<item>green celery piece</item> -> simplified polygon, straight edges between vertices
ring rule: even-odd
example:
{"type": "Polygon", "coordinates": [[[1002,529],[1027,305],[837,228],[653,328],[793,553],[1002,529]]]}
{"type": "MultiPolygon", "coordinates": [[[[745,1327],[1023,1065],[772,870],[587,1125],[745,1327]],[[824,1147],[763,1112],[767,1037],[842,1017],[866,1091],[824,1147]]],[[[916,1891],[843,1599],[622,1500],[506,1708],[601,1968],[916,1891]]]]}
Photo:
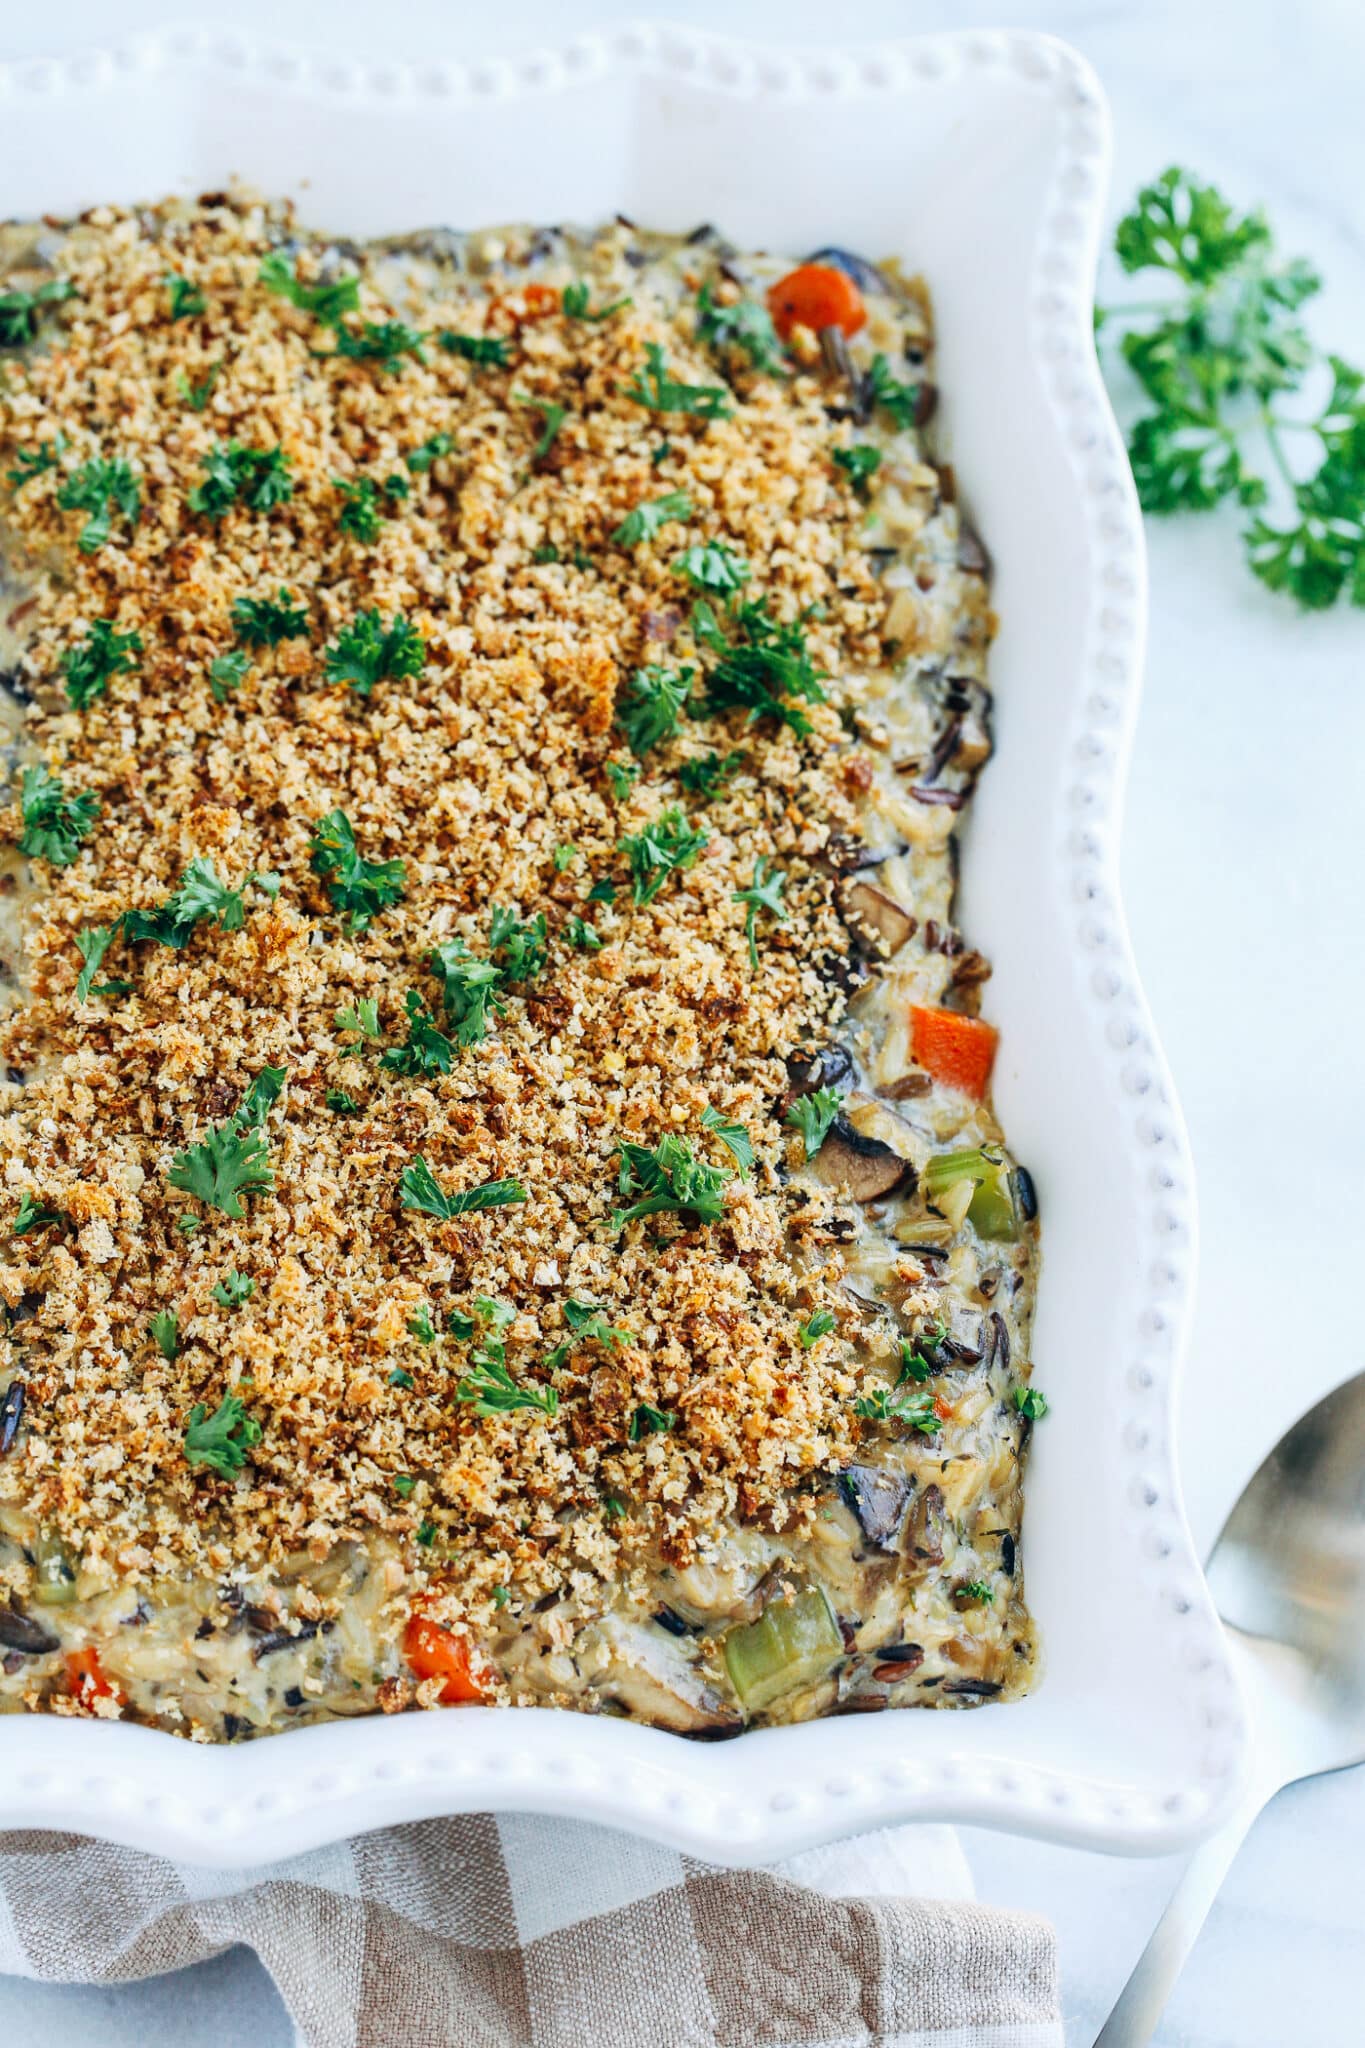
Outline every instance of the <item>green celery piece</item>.
{"type": "Polygon", "coordinates": [[[743,1707],[749,1712],[760,1711],[782,1696],[823,1676],[843,1653],[843,1640],[825,1591],[817,1585],[807,1585],[786,1598],[781,1591],[772,1597],[757,1621],[730,1629],[722,1639],[727,1672],[743,1707]]]}
{"type": "Polygon", "coordinates": [[[1019,1221],[1009,1164],[998,1154],[980,1147],[938,1154],[928,1161],[920,1180],[929,1201],[966,1178],[976,1183],[966,1216],[982,1239],[1011,1243],[1019,1237],[1019,1221]]]}

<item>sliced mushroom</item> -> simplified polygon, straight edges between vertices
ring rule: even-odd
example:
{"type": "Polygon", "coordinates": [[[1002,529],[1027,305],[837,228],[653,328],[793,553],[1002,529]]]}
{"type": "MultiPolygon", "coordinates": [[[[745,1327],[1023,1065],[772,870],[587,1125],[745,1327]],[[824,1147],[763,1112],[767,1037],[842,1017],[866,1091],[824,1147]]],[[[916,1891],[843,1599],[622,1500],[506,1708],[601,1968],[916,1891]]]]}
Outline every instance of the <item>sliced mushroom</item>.
{"type": "Polygon", "coordinates": [[[916,1181],[914,1165],[880,1140],[864,1136],[843,1116],[835,1120],[813,1163],[819,1178],[830,1186],[848,1190],[860,1204],[879,1200],[916,1181]]]}
{"type": "Polygon", "coordinates": [[[23,1416],[26,1394],[26,1383],[21,1379],[13,1379],[0,1402],[0,1456],[12,1449],[23,1416]]]}
{"type": "Polygon", "coordinates": [[[60,1648],[60,1639],[12,1602],[0,1608],[0,1645],[24,1655],[45,1655],[60,1648]]]}
{"type": "Polygon", "coordinates": [[[876,1467],[853,1464],[839,1474],[838,1483],[840,1493],[855,1517],[868,1543],[875,1548],[885,1550],[894,1548],[910,1493],[909,1483],[901,1476],[876,1467]]]}
{"type": "Polygon", "coordinates": [[[864,292],[891,296],[893,289],[885,274],[867,259],[853,252],[832,245],[818,249],[805,259],[808,263],[822,265],[842,270],[864,292]]]}
{"type": "Polygon", "coordinates": [[[940,1565],[944,1559],[944,1541],[947,1531],[944,1490],[936,1484],[931,1484],[921,1491],[909,1515],[903,1548],[909,1565],[923,1569],[940,1565]]]}
{"type": "Polygon", "coordinates": [[[847,882],[841,893],[842,906],[845,916],[854,920],[866,931],[884,939],[892,954],[904,946],[917,930],[917,919],[879,885],[865,879],[847,882]]]}
{"type": "Polygon", "coordinates": [[[678,1640],[658,1630],[608,1614],[593,1632],[608,1652],[607,1662],[593,1676],[594,1687],[641,1721],[686,1734],[737,1732],[743,1724],[733,1705],[711,1686],[682,1652],[678,1640]]]}

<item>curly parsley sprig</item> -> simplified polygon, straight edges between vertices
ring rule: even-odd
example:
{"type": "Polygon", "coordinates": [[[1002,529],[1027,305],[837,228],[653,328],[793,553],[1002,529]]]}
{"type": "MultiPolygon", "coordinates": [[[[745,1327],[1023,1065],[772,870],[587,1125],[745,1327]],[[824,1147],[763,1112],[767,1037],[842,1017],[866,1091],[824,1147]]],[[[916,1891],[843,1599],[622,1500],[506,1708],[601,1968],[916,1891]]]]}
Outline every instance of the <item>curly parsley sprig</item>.
{"type": "Polygon", "coordinates": [[[1122,331],[1117,347],[1151,407],[1130,428],[1129,451],[1141,504],[1150,513],[1207,511],[1229,500],[1247,510],[1242,536],[1250,569],[1268,588],[1288,594],[1304,609],[1327,609],[1345,592],[1354,604],[1365,604],[1365,376],[1341,358],[1318,350],[1297,314],[1322,284],[1305,260],[1280,256],[1263,213],[1237,214],[1218,190],[1175,166],[1139,192],[1134,207],[1118,224],[1114,244],[1124,271],[1163,276],[1169,288],[1152,300],[1100,309],[1096,328],[1122,331]],[[1328,387],[1315,412],[1301,403],[1309,383],[1328,387]]]}

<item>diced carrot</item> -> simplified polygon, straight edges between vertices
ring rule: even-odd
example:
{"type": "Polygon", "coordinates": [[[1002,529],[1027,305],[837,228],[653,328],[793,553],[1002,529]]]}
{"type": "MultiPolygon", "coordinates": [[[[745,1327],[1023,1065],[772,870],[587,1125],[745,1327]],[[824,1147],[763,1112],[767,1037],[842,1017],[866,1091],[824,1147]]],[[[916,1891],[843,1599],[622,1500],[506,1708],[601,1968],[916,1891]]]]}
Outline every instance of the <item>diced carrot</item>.
{"type": "Polygon", "coordinates": [[[403,1655],[419,1679],[442,1678],[445,1682],[439,1697],[444,1704],[477,1703],[489,1698],[489,1687],[472,1670],[467,1642],[426,1617],[415,1615],[408,1621],[403,1638],[403,1655]]]}
{"type": "Polygon", "coordinates": [[[97,1698],[124,1699],[121,1689],[109,1679],[102,1669],[97,1650],[89,1646],[66,1653],[65,1660],[69,1692],[86,1705],[97,1698]]]}
{"type": "Polygon", "coordinates": [[[786,341],[798,323],[817,332],[826,327],[839,327],[845,335],[853,335],[865,324],[867,316],[859,288],[845,272],[833,266],[811,263],[800,266],[770,287],[766,299],[777,333],[786,341]]]}
{"type": "Polygon", "coordinates": [[[525,310],[521,317],[527,320],[534,320],[546,317],[560,308],[561,294],[557,289],[537,282],[531,282],[524,287],[521,294],[525,310]]]}
{"type": "Polygon", "coordinates": [[[914,1059],[939,1081],[980,1101],[989,1086],[998,1039],[998,1031],[983,1020],[940,1008],[911,1005],[912,1049],[914,1059]]]}

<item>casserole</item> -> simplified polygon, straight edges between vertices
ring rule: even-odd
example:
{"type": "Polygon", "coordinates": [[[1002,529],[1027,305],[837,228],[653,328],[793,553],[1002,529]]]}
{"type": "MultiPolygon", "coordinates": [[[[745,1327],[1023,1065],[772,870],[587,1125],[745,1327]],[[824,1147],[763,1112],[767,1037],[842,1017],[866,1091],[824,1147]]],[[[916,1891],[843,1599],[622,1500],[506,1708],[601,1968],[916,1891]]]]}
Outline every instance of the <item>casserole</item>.
{"type": "Polygon", "coordinates": [[[996,1092],[1006,1128],[1040,1184],[1049,1256],[1035,1343],[1055,1409],[1034,1456],[1028,1529],[1030,1593],[1047,1649],[1047,1678],[1029,1699],[984,1716],[895,1717],[762,1731],[724,1749],[693,1749],[658,1731],[551,1714],[450,1716],[305,1730],[240,1753],[211,1756],[134,1727],[31,1721],[13,1727],[9,1812],[223,1861],[246,1860],[418,1812],[491,1804],[576,1812],[666,1836],[700,1854],[750,1862],[877,1819],[947,1813],[1132,1849],[1164,1850],[1210,1826],[1235,1787],[1239,1721],[1228,1673],[1181,1518],[1169,1443],[1170,1393],[1187,1303],[1192,1210],[1183,1138],[1131,973],[1114,892],[1110,833],[1141,648],[1141,531],[1088,346],[1088,265],[1093,255],[1106,137],[1094,86],[1070,54],[1038,38],[951,37],[860,56],[801,59],[642,29],[515,66],[368,75],[192,34],[72,66],[20,68],[8,82],[4,211],[62,212],[96,200],[218,185],[236,171],[269,191],[293,192],[308,178],[307,217],[354,234],[393,232],[422,219],[598,218],[617,209],[679,231],[710,214],[739,242],[793,251],[832,241],[897,254],[928,277],[936,305],[948,441],[968,506],[997,556],[999,750],[964,849],[963,922],[996,962],[994,1009],[1005,1035],[996,1092]],[[39,176],[30,142],[48,91],[68,95],[89,149],[39,176]],[[342,105],[348,135],[404,133],[391,175],[360,177],[325,140],[342,105]],[[820,110],[796,155],[787,143],[796,104],[820,110]],[[105,1786],[82,1813],[73,1804],[82,1770],[105,1786]],[[950,191],[932,173],[951,142],[959,168],[950,191]],[[770,190],[739,173],[754,162],[774,165],[770,190]],[[124,188],[111,196],[103,166],[116,161],[124,188]]]}

